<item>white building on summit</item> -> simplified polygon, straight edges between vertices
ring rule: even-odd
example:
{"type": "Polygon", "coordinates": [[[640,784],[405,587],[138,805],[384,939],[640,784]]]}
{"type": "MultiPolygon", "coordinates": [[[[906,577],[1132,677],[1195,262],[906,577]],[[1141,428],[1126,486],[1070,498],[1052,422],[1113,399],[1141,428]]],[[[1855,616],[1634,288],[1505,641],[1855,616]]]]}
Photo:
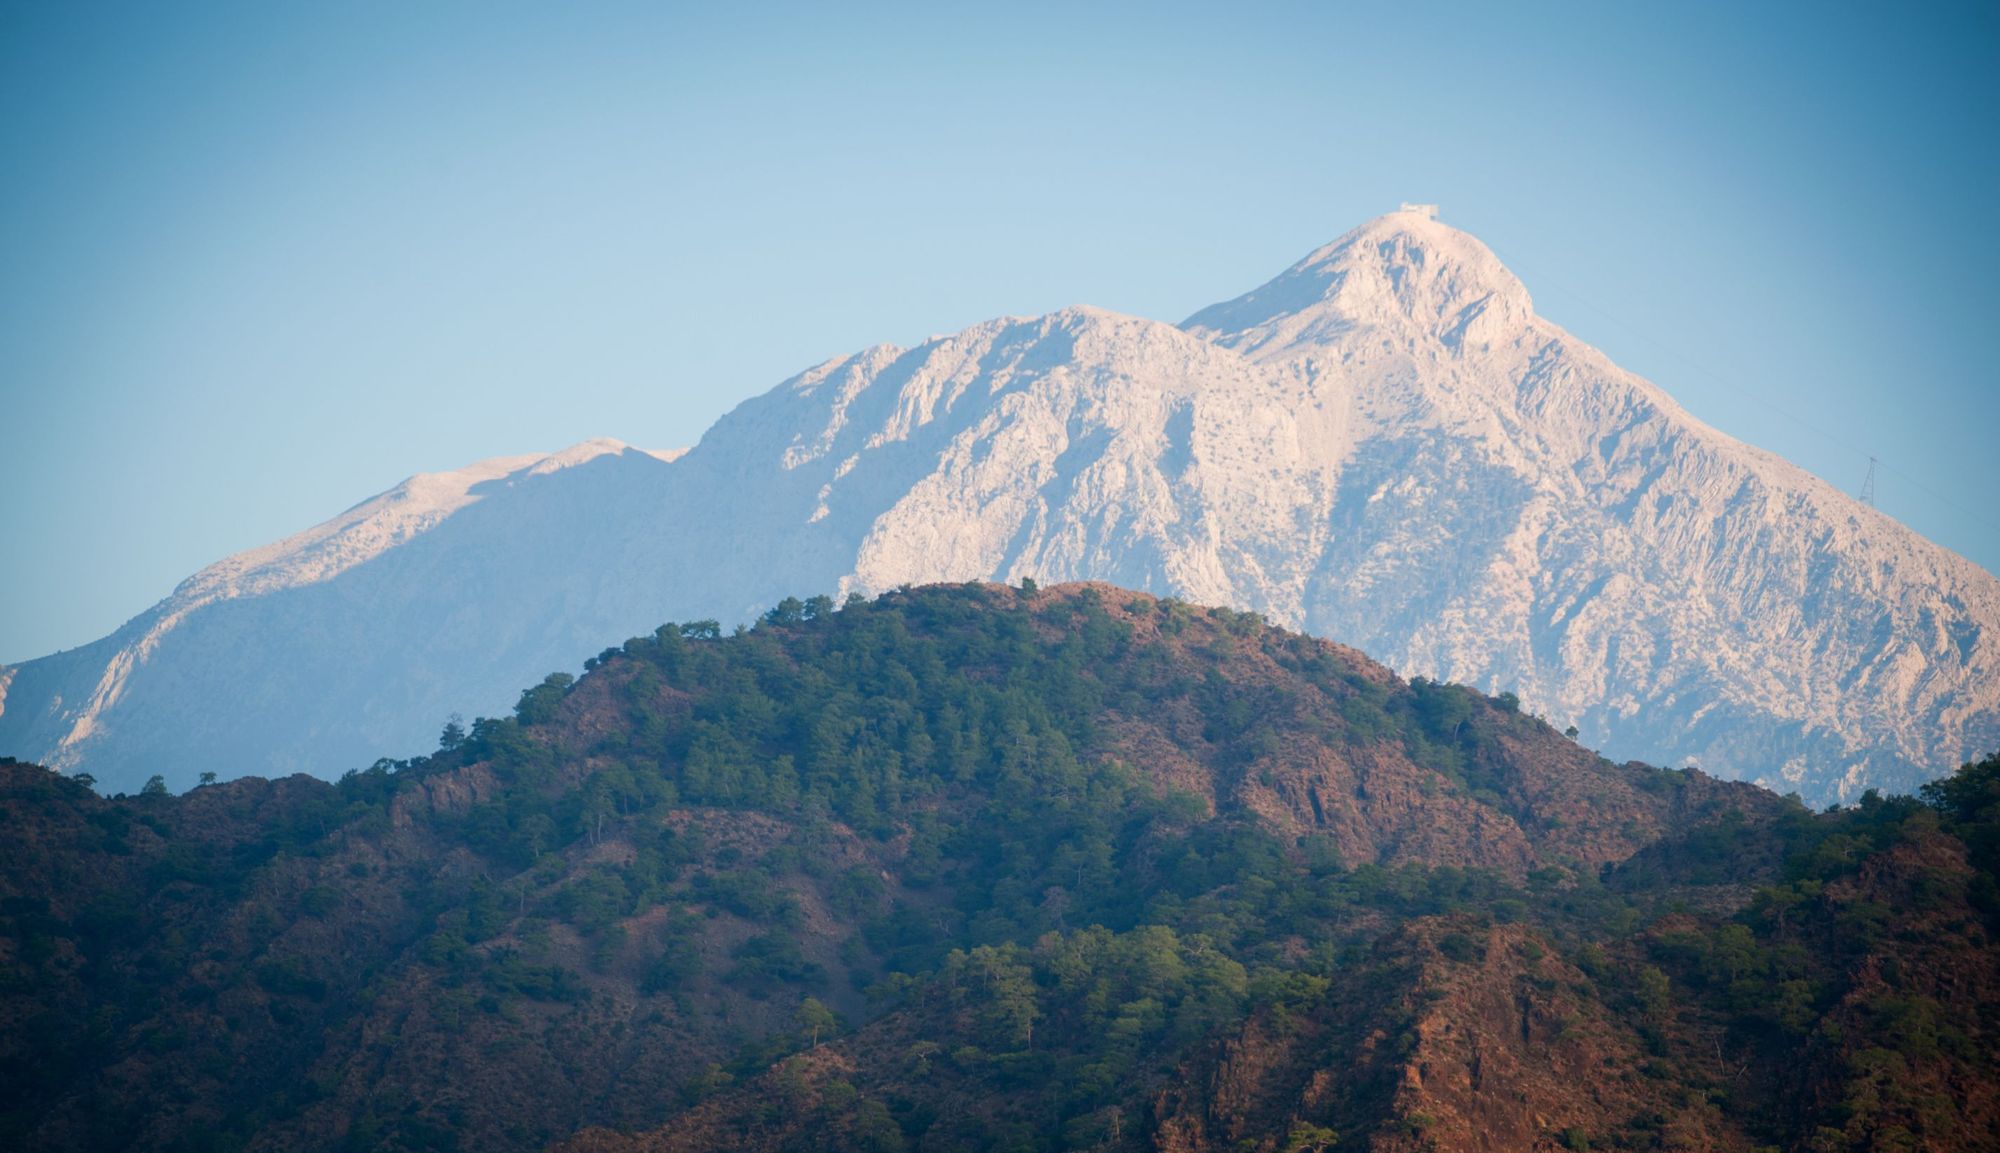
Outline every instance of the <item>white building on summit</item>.
{"type": "Polygon", "coordinates": [[[1403,202],[1399,208],[1399,212],[1408,213],[1415,213],[1432,220],[1437,220],[1439,213],[1439,206],[1435,204],[1426,204],[1403,202]]]}

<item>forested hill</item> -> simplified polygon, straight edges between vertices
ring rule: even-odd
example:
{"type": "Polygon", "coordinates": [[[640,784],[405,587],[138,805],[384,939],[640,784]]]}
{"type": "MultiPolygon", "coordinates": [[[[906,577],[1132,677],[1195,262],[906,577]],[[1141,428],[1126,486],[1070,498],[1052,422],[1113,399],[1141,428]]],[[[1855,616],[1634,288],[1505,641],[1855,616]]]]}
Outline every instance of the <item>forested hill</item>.
{"type": "Polygon", "coordinates": [[[1349,649],[1268,627],[1255,617],[1086,584],[1041,590],[958,584],[899,591],[870,602],[788,601],[738,636],[705,622],[666,626],[525,692],[513,717],[448,728],[437,752],[322,782],[298,776],[109,799],[33,765],[0,768],[0,1145],[52,1149],[868,1149],[872,1150],[1991,1147],[1997,1130],[2000,759],[1970,767],[1926,793],[1818,815],[1752,787],[1600,759],[1502,698],[1398,677],[1349,649]]]}

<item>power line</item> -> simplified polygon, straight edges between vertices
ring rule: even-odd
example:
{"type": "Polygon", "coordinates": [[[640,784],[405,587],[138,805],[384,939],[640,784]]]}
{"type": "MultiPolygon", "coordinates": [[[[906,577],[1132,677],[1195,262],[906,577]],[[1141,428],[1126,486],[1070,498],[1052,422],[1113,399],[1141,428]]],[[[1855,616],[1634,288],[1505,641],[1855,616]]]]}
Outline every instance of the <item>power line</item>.
{"type": "MultiPolygon", "coordinates": [[[[1893,475],[1942,504],[1994,532],[2000,533],[2000,525],[1987,514],[1968,507],[1903,469],[1883,462],[1875,455],[1850,443],[1816,424],[1799,413],[1776,403],[1754,390],[1738,390],[1741,394],[1838,448],[1868,460],[1868,473],[1863,488],[1863,502],[1875,507],[1874,479],[1877,472],[1893,475]]],[[[1625,329],[1667,356],[1678,360],[1712,383],[1728,387],[1731,379],[1709,368],[1681,349],[1654,338],[1586,299],[1558,289],[1555,295],[1570,301],[1625,329]]]]}
{"type": "Polygon", "coordinates": [[[2000,523],[1989,519],[1987,515],[1957,502],[1958,501],[1921,481],[1905,470],[1882,462],[1880,466],[1881,471],[1901,478],[1905,482],[1944,504],[1963,514],[1973,518],[1996,532],[2000,532],[2000,523]]]}

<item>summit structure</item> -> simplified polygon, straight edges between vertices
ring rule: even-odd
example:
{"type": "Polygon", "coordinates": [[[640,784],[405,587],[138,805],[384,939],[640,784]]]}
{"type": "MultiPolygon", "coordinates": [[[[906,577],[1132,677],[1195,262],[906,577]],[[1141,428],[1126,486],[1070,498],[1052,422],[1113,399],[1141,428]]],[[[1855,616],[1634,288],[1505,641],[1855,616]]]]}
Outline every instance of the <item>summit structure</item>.
{"type": "Polygon", "coordinates": [[[1872,787],[1905,788],[2000,746],[2000,580],[1775,456],[1726,437],[1535,312],[1529,292],[1481,242],[1413,204],[1355,229],[1253,290],[1174,325],[1087,308],[993,321],[907,349],[880,345],[815,367],[731,411],[679,460],[598,442],[541,461],[501,461],[414,482],[300,537],[218,565],[105,641],[0,672],[0,752],[91,771],[107,787],[297,769],[325,775],[427,746],[448,713],[499,713],[514,688],[671,619],[748,620],[784,597],[974,579],[1098,580],[1202,603],[1234,605],[1365,650],[1400,671],[1504,691],[1609,755],[1700,767],[1826,802],[1872,787]],[[408,514],[410,487],[446,493],[408,514]]]}

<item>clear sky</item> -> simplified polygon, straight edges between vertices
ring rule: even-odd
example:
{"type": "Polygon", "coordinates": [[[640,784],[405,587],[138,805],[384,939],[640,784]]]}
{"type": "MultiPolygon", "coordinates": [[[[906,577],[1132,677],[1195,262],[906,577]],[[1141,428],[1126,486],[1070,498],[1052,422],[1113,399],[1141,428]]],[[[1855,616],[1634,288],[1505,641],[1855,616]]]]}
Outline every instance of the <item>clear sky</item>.
{"type": "Polygon", "coordinates": [[[608,435],[653,448],[691,444],[720,413],[809,364],[883,340],[906,344],[991,317],[1086,303],[1171,321],[1256,285],[1311,249],[1403,200],[1436,201],[1523,277],[1541,312],[1663,386],[1701,418],[1855,491],[1878,455],[1877,504],[1933,539],[2000,571],[1999,389],[1990,348],[2000,310],[1999,6],[1783,4],[1254,5],[711,5],[704,13],[662,4],[0,3],[0,661],[95,640],[222,555],[303,529],[415,472],[608,435]]]}

